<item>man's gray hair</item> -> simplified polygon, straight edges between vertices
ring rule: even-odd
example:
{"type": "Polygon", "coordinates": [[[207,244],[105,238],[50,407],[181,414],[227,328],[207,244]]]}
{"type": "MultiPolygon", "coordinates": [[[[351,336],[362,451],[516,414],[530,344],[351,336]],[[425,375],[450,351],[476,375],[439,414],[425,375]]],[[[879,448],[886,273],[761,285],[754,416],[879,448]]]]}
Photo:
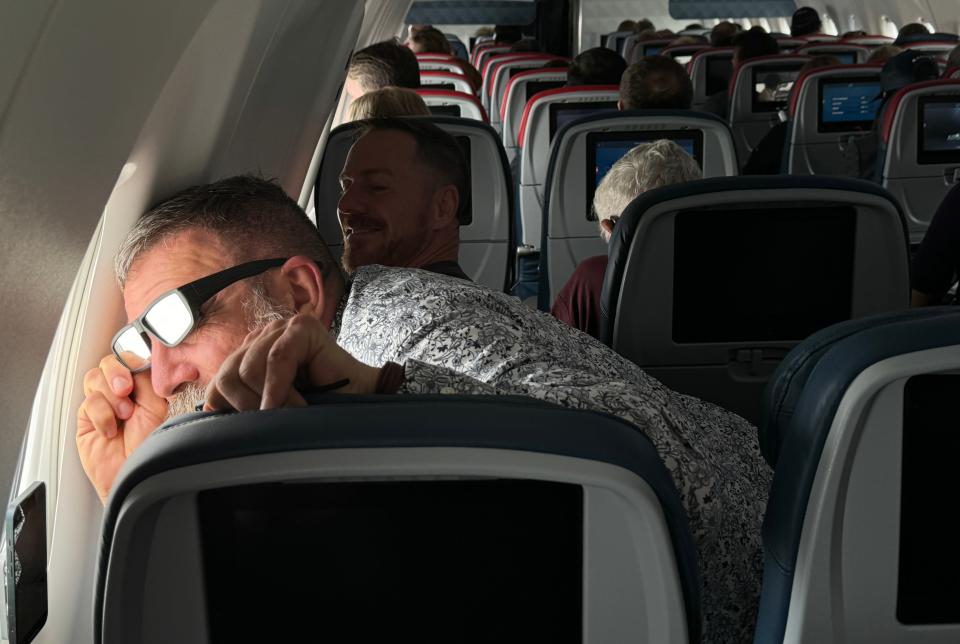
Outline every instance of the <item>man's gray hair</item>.
{"type": "Polygon", "coordinates": [[[303,255],[314,259],[325,277],[333,272],[339,275],[339,270],[316,227],[297,204],[274,182],[254,176],[236,176],[213,183],[187,188],[156,206],[141,217],[121,245],[115,260],[115,271],[120,288],[124,287],[131,266],[140,254],[182,232],[196,230],[210,233],[223,245],[227,260],[234,264],[255,260],[303,255]]]}
{"type": "Polygon", "coordinates": [[[593,204],[594,211],[599,221],[620,215],[629,203],[640,194],[648,190],[702,178],[702,174],[697,162],[678,145],[670,140],[663,139],[641,144],[632,149],[613,165],[604,177],[596,191],[593,204]]]}

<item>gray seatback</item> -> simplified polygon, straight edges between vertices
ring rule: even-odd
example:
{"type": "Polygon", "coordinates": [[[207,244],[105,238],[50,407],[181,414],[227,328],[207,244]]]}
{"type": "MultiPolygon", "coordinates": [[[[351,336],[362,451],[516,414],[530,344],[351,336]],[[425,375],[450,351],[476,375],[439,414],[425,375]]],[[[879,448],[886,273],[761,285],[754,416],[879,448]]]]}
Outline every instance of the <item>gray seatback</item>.
{"type": "Polygon", "coordinates": [[[660,189],[642,195],[626,208],[611,241],[601,306],[604,341],[672,388],[715,402],[756,423],[766,380],[788,351],[816,328],[792,328],[797,320],[813,327],[909,306],[908,258],[904,219],[894,198],[874,184],[858,180],[772,176],[711,179],[660,189]],[[809,291],[801,300],[794,292],[784,292],[779,276],[809,291]],[[744,242],[723,232],[726,222],[715,217],[727,217],[744,242]],[[753,230],[765,230],[770,242],[752,240],[753,230]],[[689,249],[703,249],[716,264],[701,265],[707,259],[689,249]],[[803,285],[806,272],[818,275],[813,285],[803,285]],[[846,265],[849,274],[824,274],[846,265]],[[713,304],[717,292],[730,301],[713,304]],[[759,311],[747,321],[744,311],[759,311]],[[828,235],[837,242],[829,251],[828,235]],[[801,337],[778,337],[783,332],[801,337]],[[754,263],[743,265],[745,255],[754,263]],[[806,216],[814,223],[804,227],[806,216]]]}
{"type": "MultiPolygon", "coordinates": [[[[726,48],[713,48],[696,52],[688,65],[689,74],[693,85],[693,100],[692,105],[693,109],[700,109],[708,98],[707,88],[708,84],[708,62],[714,58],[731,60],[733,55],[733,47],[726,48]]],[[[726,90],[729,79],[723,84],[723,89],[726,90]]]]}
{"type": "Polygon", "coordinates": [[[834,175],[856,177],[860,176],[859,160],[854,143],[863,134],[865,130],[853,128],[843,131],[838,129],[842,124],[825,125],[821,115],[824,99],[821,82],[846,81],[855,82],[872,81],[877,83],[876,95],[879,95],[880,65],[843,65],[812,70],[798,77],[790,105],[790,128],[787,143],[787,173],[801,175],[834,175]]]}
{"type": "MultiPolygon", "coordinates": [[[[757,102],[754,96],[763,96],[755,91],[757,84],[764,84],[767,88],[764,92],[773,93],[770,88],[778,81],[787,82],[796,76],[800,68],[809,58],[805,56],[786,55],[760,57],[748,60],[735,68],[731,88],[730,99],[729,118],[736,142],[738,158],[746,160],[759,142],[780,119],[779,110],[772,102],[757,102]]],[[[788,97],[789,91],[775,93],[785,101],[788,97]]]]}
{"type": "Polygon", "coordinates": [[[607,247],[598,234],[598,223],[593,219],[589,180],[597,174],[596,164],[589,166],[592,139],[610,133],[637,133],[642,139],[652,132],[651,140],[659,139],[658,132],[675,134],[694,133],[701,148],[703,177],[737,176],[738,172],[732,135],[726,123],[710,115],[687,111],[661,111],[639,110],[592,116],[572,124],[561,133],[553,148],[548,171],[549,181],[546,187],[547,202],[544,210],[547,252],[541,254],[541,272],[545,274],[550,289],[540,289],[549,300],[541,299],[541,308],[547,310],[579,263],[590,256],[606,253],[607,247]]]}
{"type": "Polygon", "coordinates": [[[508,161],[512,163],[518,152],[518,135],[526,104],[527,91],[529,83],[548,82],[563,84],[567,78],[567,71],[563,69],[552,69],[548,70],[532,70],[519,73],[507,83],[503,100],[501,127],[502,142],[507,153],[508,161]]]}
{"type": "Polygon", "coordinates": [[[924,125],[936,127],[943,137],[960,132],[960,111],[952,109],[940,114],[936,123],[923,123],[922,106],[928,101],[944,100],[960,107],[960,80],[937,80],[907,86],[893,96],[885,108],[881,132],[881,183],[903,204],[912,242],[920,242],[938,206],[952,185],[960,180],[960,152],[948,141],[940,141],[941,152],[935,152],[938,158],[927,158],[921,148],[923,141],[920,134],[924,125]]]}

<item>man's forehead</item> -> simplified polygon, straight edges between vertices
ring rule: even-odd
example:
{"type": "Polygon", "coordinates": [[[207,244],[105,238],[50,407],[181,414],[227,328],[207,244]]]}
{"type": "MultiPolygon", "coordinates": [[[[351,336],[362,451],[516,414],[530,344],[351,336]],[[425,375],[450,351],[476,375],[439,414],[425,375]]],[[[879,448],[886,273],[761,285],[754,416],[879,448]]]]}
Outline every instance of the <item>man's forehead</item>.
{"type": "Polygon", "coordinates": [[[228,267],[232,263],[219,240],[210,233],[203,231],[186,231],[163,238],[137,255],[130,267],[123,289],[124,304],[129,320],[139,316],[145,307],[161,294],[228,267]]]}

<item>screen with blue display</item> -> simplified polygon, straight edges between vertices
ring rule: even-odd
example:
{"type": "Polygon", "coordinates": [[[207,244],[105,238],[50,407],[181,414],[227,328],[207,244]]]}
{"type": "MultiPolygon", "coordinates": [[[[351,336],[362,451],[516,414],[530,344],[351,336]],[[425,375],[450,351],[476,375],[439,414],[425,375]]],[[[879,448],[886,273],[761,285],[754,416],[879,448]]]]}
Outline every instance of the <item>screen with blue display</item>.
{"type": "Polygon", "coordinates": [[[649,46],[644,48],[644,56],[654,56],[659,55],[663,48],[662,46],[649,46]]]}
{"type": "Polygon", "coordinates": [[[818,120],[818,128],[820,132],[859,130],[869,129],[874,120],[881,101],[879,95],[881,91],[879,80],[856,81],[823,79],[820,83],[820,110],[818,120]]]}
{"type": "Polygon", "coordinates": [[[558,103],[554,103],[549,106],[549,131],[551,140],[560,129],[572,121],[583,117],[602,112],[617,111],[616,101],[598,101],[596,102],[558,103]]]}
{"type": "Polygon", "coordinates": [[[663,139],[668,139],[673,141],[694,158],[702,168],[703,133],[699,130],[676,130],[666,131],[658,130],[656,131],[602,132],[588,133],[586,141],[586,158],[587,183],[586,187],[588,220],[594,219],[592,208],[593,198],[597,187],[614,164],[637,145],[663,139]]]}
{"type": "Polygon", "coordinates": [[[856,61],[857,56],[855,52],[833,52],[835,53],[826,54],[837,58],[841,64],[857,64],[857,59],[856,61]]]}

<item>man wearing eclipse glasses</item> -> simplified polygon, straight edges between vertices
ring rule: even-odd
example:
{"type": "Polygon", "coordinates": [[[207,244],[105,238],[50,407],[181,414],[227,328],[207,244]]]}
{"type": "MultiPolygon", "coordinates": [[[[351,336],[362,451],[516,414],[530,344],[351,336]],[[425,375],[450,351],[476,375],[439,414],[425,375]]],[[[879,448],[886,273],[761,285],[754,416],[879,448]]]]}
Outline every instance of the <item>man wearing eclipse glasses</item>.
{"type": "MultiPolygon", "coordinates": [[[[762,567],[760,533],[770,474],[759,452],[756,430],[744,420],[713,405],[673,392],[600,343],[511,297],[461,279],[417,269],[361,265],[347,284],[313,224],[279,186],[253,177],[238,177],[183,191],[141,217],[122,246],[115,266],[129,323],[115,333],[110,354],[86,374],[76,438],[82,464],[102,501],[106,501],[116,474],[130,453],[166,418],[193,409],[199,401],[207,410],[253,410],[304,404],[303,396],[316,389],[355,393],[524,395],[564,406],[612,413],[634,424],[659,449],[687,510],[699,553],[705,630],[714,641],[746,641],[753,629],[762,567]]],[[[428,194],[435,180],[426,177],[408,189],[428,194]]],[[[388,156],[370,161],[379,165],[404,162],[388,156]]],[[[390,217],[389,203],[380,210],[390,217]]]]}

